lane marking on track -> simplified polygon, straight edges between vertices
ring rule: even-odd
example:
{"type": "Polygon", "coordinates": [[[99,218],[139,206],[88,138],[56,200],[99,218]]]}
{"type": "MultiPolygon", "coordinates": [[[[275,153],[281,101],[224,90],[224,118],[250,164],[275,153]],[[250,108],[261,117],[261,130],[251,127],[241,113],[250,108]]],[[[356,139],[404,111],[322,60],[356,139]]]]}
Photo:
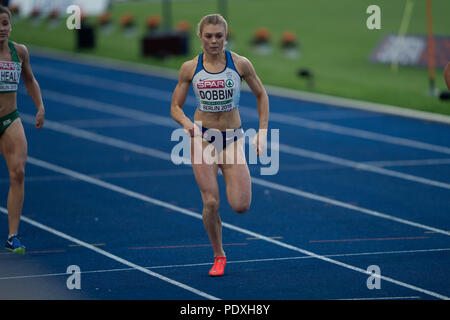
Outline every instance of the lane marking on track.
{"type": "MultiPolygon", "coordinates": [[[[304,102],[310,102],[329,105],[329,106],[368,111],[372,113],[381,114],[385,114],[422,120],[423,121],[433,121],[446,124],[450,124],[450,116],[445,115],[384,104],[317,93],[302,91],[269,85],[265,85],[269,95],[272,95],[304,102]]],[[[45,59],[51,59],[73,64],[80,64],[97,68],[100,67],[107,70],[116,70],[128,73],[137,74],[177,81],[178,77],[178,70],[134,62],[120,60],[107,57],[100,57],[84,54],[64,51],[45,47],[32,46],[32,54],[45,59]]],[[[250,88],[244,82],[243,91],[251,92],[250,88]]]]}
{"type": "Polygon", "coordinates": [[[340,242],[353,242],[374,241],[382,241],[403,240],[414,240],[423,239],[427,239],[430,237],[424,236],[417,236],[413,237],[393,237],[379,238],[375,238],[345,239],[334,239],[314,240],[309,240],[310,243],[321,243],[340,242]]]}
{"type": "MultiPolygon", "coordinates": [[[[425,150],[447,154],[450,154],[450,148],[443,146],[433,144],[419,141],[412,139],[398,137],[360,129],[341,126],[321,121],[310,120],[295,116],[287,115],[271,111],[270,116],[270,121],[316,130],[329,132],[358,138],[403,146],[425,150]]],[[[34,69],[39,69],[42,75],[59,78],[59,80],[72,82],[81,85],[90,86],[122,93],[135,95],[170,103],[172,96],[172,92],[158,89],[135,85],[118,81],[91,76],[78,74],[47,67],[35,66],[34,69]]],[[[242,115],[248,116],[252,118],[258,118],[255,108],[240,106],[239,108],[242,115]]],[[[185,103],[192,106],[196,106],[196,99],[192,96],[188,96],[185,103]]],[[[46,97],[53,93],[54,98],[57,92],[44,90],[43,93],[46,97]]]]}
{"type": "MultiPolygon", "coordinates": [[[[40,223],[32,219],[22,216],[21,220],[38,228],[45,231],[64,239],[93,251],[97,253],[134,269],[138,270],[151,276],[171,284],[185,290],[207,299],[214,300],[220,300],[216,297],[194,288],[172,279],[147,269],[117,256],[90,244],[64,233],[40,223]]],[[[6,214],[8,213],[6,208],[0,207],[0,211],[6,214]]],[[[35,160],[32,158],[27,159],[31,162],[35,160]]]]}
{"type": "MultiPolygon", "coordinates": [[[[403,254],[424,253],[443,252],[450,251],[450,248],[438,248],[436,249],[426,249],[408,250],[392,251],[370,252],[335,254],[331,254],[323,255],[326,257],[354,257],[370,255],[380,255],[403,254]]],[[[302,255],[304,256],[283,257],[273,258],[247,259],[248,260],[228,260],[227,263],[230,264],[253,263],[275,262],[290,261],[306,259],[313,259],[314,257],[302,255]]],[[[203,263],[175,264],[167,265],[161,265],[145,267],[145,268],[150,269],[182,268],[207,266],[214,264],[210,262],[205,262],[203,263]]],[[[67,276],[67,273],[53,273],[49,274],[44,274],[24,275],[0,277],[0,280],[22,279],[33,278],[59,276],[67,276]]],[[[84,270],[79,273],[85,274],[94,273],[119,272],[124,271],[133,271],[133,268],[113,268],[115,269],[84,270]]]]}
{"type": "MultiPolygon", "coordinates": [[[[188,245],[175,245],[155,246],[147,246],[133,247],[129,247],[128,249],[132,250],[136,250],[157,249],[167,249],[188,248],[194,248],[207,247],[211,247],[211,244],[192,244],[188,245]]],[[[224,243],[223,246],[244,246],[248,245],[248,243],[224,243]]]]}
{"type": "MultiPolygon", "coordinates": [[[[145,195],[101,180],[93,178],[84,174],[29,156],[28,163],[32,164],[45,169],[63,174],[68,175],[74,178],[120,194],[165,208],[202,221],[202,215],[198,213],[145,195]]],[[[253,237],[255,237],[278,246],[313,257],[326,262],[354,271],[367,275],[376,277],[399,286],[429,295],[439,299],[449,300],[450,298],[444,295],[425,289],[382,275],[375,275],[367,270],[323,256],[301,248],[270,238],[258,233],[225,222],[221,222],[223,227],[253,237]]],[[[76,239],[73,239],[62,233],[27,219],[29,223],[40,226],[43,229],[63,237],[77,243],[82,243],[88,248],[92,250],[103,254],[115,260],[161,279],[190,291],[211,299],[218,299],[198,290],[148,270],[116,256],[76,239]]]]}
{"type": "MultiPolygon", "coordinates": [[[[450,190],[450,184],[448,183],[434,180],[392,170],[383,168],[366,162],[359,162],[304,149],[284,144],[278,144],[277,147],[279,151],[292,155],[330,163],[337,165],[387,176],[450,190]]],[[[179,128],[178,124],[171,118],[118,106],[104,103],[95,100],[77,97],[77,96],[68,95],[46,90],[44,93],[47,99],[52,100],[79,108],[85,108],[96,111],[133,119],[172,128],[179,128]]],[[[23,114],[27,122],[33,123],[34,117],[28,114],[23,114]]],[[[271,149],[271,145],[269,143],[266,148],[271,149]]],[[[64,124],[59,123],[62,127],[64,124]]]]}
{"type": "MultiPolygon", "coordinates": [[[[252,183],[282,192],[339,207],[377,217],[400,223],[450,236],[450,232],[411,221],[395,217],[387,214],[329,198],[290,187],[280,184],[271,182],[263,179],[252,177],[252,183]]],[[[76,137],[81,138],[122,149],[138,153],[168,161],[172,161],[171,154],[152,148],[146,147],[114,138],[108,137],[95,133],[80,129],[75,128],[57,123],[46,119],[46,128],[62,133],[68,134],[76,137]]],[[[22,115],[24,121],[34,123],[33,118],[28,115],[22,115]]]]}

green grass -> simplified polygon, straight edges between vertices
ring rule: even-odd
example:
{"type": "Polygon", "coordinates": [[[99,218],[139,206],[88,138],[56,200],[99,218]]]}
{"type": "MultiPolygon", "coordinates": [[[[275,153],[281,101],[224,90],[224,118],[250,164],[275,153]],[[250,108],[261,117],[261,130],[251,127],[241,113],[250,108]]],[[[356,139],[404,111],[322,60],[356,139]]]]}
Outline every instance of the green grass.
{"type": "MultiPolygon", "coordinates": [[[[450,103],[428,95],[428,69],[420,67],[400,67],[398,72],[393,72],[389,65],[374,64],[369,61],[368,57],[384,35],[398,32],[406,0],[341,0],[337,1],[321,0],[312,1],[290,0],[228,0],[228,22],[232,30],[233,50],[251,60],[264,84],[308,91],[306,82],[297,76],[297,69],[305,67],[314,71],[315,83],[314,92],[380,103],[450,115],[450,103]],[[256,27],[266,27],[271,31],[273,51],[269,56],[258,56],[249,44],[256,27]],[[293,60],[286,58],[279,47],[281,34],[287,30],[295,31],[302,47],[300,59],[293,60]],[[366,7],[375,3],[381,7],[381,30],[368,30],[366,26],[366,7]]],[[[113,33],[104,36],[97,28],[97,48],[84,53],[178,69],[184,61],[199,53],[201,45],[195,34],[196,25],[203,16],[217,11],[217,1],[200,0],[172,2],[173,24],[181,20],[189,20],[194,28],[191,37],[189,55],[162,60],[140,56],[140,40],[145,31],[145,19],[152,14],[162,15],[162,6],[160,2],[135,1],[115,4],[111,12],[116,25],[113,33]],[[120,29],[117,22],[120,15],[125,12],[134,13],[139,23],[137,37],[127,37],[120,29]]],[[[15,20],[11,38],[20,43],[51,47],[68,51],[75,51],[75,32],[67,30],[64,19],[57,28],[51,28],[45,21],[34,27],[31,20],[15,20]]],[[[436,35],[450,35],[450,20],[448,16],[450,0],[434,0],[433,5],[434,31],[436,35]]],[[[426,34],[426,12],[425,1],[414,0],[414,10],[408,30],[409,34],[426,34]]],[[[436,87],[445,89],[442,69],[436,69],[436,87]]]]}

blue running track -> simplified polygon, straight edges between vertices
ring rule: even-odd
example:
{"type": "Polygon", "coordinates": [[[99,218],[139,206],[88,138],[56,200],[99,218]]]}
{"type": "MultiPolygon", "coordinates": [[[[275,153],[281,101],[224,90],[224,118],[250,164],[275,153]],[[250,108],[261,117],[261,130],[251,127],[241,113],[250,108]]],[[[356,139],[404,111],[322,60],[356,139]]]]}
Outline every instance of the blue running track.
{"type": "MultiPolygon", "coordinates": [[[[228,259],[225,276],[213,279],[207,275],[213,261],[212,250],[201,220],[202,203],[191,168],[186,164],[175,165],[169,156],[177,141],[171,141],[171,133],[179,127],[170,117],[170,99],[177,80],[172,76],[159,76],[149,71],[130,71],[123,67],[103,66],[96,63],[35,53],[31,58],[32,67],[41,87],[46,108],[46,122],[41,132],[34,128],[35,108],[23,85],[18,94],[19,111],[27,135],[29,156],[26,172],[26,193],[20,232],[28,251],[24,257],[2,251],[0,257],[0,299],[158,299],[171,300],[224,299],[228,300],[377,299],[449,299],[450,292],[450,128],[447,124],[304,101],[279,94],[270,94],[270,129],[279,129],[279,171],[274,175],[261,175],[262,163],[250,165],[253,193],[252,207],[244,216],[233,212],[225,197],[223,178],[219,175],[224,246],[228,259]],[[79,266],[81,288],[69,290],[66,283],[75,283],[67,272],[69,266],[79,266]],[[378,268],[382,278],[370,278],[370,265],[378,268]]],[[[241,116],[244,129],[258,128],[255,96],[245,90],[241,98],[241,116]]],[[[9,183],[5,163],[0,161],[0,226],[5,239],[7,234],[6,201],[9,183]]],[[[191,91],[185,107],[186,115],[194,116],[194,99],[191,91]]]]}

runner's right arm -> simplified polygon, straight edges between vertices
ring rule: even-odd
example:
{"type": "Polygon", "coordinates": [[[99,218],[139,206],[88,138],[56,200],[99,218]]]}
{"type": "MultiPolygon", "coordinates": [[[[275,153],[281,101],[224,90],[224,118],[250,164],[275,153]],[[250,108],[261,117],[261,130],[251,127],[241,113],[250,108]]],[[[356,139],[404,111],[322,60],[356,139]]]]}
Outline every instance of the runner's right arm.
{"type": "Polygon", "coordinates": [[[191,137],[195,136],[194,135],[194,131],[196,127],[192,121],[186,116],[182,109],[188,94],[189,88],[191,84],[193,69],[193,59],[184,63],[180,68],[178,82],[173,93],[171,107],[171,114],[172,118],[182,126],[191,137]]]}

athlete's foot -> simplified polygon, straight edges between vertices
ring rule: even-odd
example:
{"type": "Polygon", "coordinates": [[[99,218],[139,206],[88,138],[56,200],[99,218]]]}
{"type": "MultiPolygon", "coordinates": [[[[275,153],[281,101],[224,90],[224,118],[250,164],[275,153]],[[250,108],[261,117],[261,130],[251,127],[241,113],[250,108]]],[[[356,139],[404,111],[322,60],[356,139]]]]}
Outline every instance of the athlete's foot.
{"type": "Polygon", "coordinates": [[[224,271],[226,263],[226,257],[224,256],[218,256],[220,257],[215,257],[213,267],[210,269],[209,274],[211,276],[222,276],[224,273],[224,271]]]}
{"type": "Polygon", "coordinates": [[[6,249],[13,252],[13,253],[20,254],[25,254],[25,246],[21,243],[20,239],[17,234],[13,234],[12,236],[8,237],[8,240],[6,241],[5,248],[6,249]]]}

